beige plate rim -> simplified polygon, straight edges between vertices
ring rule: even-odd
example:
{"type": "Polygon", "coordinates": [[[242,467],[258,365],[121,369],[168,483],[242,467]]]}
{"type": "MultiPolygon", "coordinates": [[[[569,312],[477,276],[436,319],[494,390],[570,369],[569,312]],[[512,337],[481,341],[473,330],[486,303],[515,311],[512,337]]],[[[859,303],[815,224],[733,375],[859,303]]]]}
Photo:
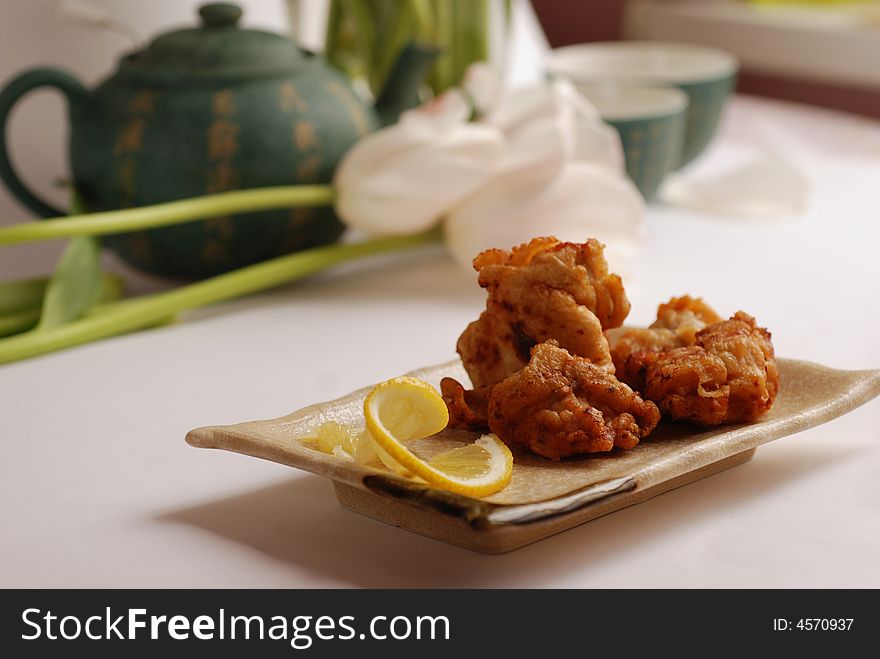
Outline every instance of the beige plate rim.
{"type": "MultiPolygon", "coordinates": [[[[354,399],[365,397],[372,387],[365,387],[339,399],[313,405],[281,417],[226,426],[209,426],[195,429],[186,434],[186,442],[195,447],[222,449],[273,461],[302,469],[360,489],[406,502],[447,517],[457,518],[478,529],[487,529],[510,525],[527,525],[570,513],[615,495],[645,489],[753,449],[765,443],[821,424],[843,415],[880,395],[880,370],[844,371],[798,360],[778,359],[784,387],[786,375],[825,377],[852,384],[846,392],[824,400],[797,414],[746,425],[732,426],[716,436],[720,440],[729,435],[729,445],[723,445],[712,454],[689,456],[688,469],[667,469],[656,479],[640,478],[638,473],[591,483],[558,496],[522,503],[497,503],[460,495],[428,486],[375,468],[361,466],[308,448],[292,437],[280,441],[278,427],[286,427],[304,419],[312,419],[316,424],[338,405],[352,406],[354,399]]],[[[447,374],[461,375],[461,364],[457,359],[446,363],[412,371],[409,376],[435,380],[447,374]]]]}

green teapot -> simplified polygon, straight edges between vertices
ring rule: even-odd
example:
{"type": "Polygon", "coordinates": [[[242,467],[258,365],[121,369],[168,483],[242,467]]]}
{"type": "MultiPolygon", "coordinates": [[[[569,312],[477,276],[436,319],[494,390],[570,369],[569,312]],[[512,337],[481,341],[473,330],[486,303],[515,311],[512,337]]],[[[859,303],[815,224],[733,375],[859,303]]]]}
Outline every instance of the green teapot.
{"type": "MultiPolygon", "coordinates": [[[[214,3],[200,7],[201,26],[160,35],[143,50],[123,56],[115,73],[90,92],[69,73],[54,69],[35,69],[17,76],[0,94],[0,176],[13,194],[28,208],[42,217],[65,215],[26,188],[10,164],[5,137],[6,122],[14,102],[36,87],[55,87],[66,96],[71,124],[69,154],[74,185],[90,210],[107,210],[146,205],[223,191],[267,186],[330,182],[336,163],[356,140],[375,127],[395,121],[400,112],[416,103],[418,89],[438,51],[412,44],[403,50],[374,109],[362,101],[342,74],[280,34],[238,28],[242,10],[234,4],[214,3]]],[[[103,242],[129,264],[150,273],[177,278],[201,278],[283,254],[338,240],[344,228],[331,208],[304,208],[221,217],[172,227],[106,237],[103,242]]]]}

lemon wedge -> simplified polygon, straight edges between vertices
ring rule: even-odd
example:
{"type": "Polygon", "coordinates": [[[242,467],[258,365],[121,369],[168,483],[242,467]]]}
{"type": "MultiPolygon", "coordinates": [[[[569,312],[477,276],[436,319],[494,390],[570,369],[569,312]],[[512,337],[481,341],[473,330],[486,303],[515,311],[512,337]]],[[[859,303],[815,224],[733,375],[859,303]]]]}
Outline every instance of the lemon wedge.
{"type": "Polygon", "coordinates": [[[383,383],[374,388],[364,401],[364,413],[367,431],[374,442],[380,458],[387,466],[400,472],[410,472],[432,485],[467,496],[480,497],[494,493],[504,488],[511,479],[513,459],[508,447],[494,435],[485,435],[473,444],[460,447],[441,453],[428,460],[419,457],[406,446],[407,442],[427,437],[442,431],[448,423],[448,410],[440,394],[429,384],[416,378],[400,377],[383,383]]]}
{"type": "Polygon", "coordinates": [[[334,421],[328,421],[318,427],[315,436],[304,437],[300,441],[304,444],[318,451],[346,460],[351,460],[360,464],[366,464],[372,461],[377,457],[372,440],[365,431],[360,432],[334,421]]]}
{"type": "Polygon", "coordinates": [[[338,456],[339,449],[349,454],[353,453],[354,439],[353,434],[349,428],[336,422],[331,421],[323,424],[318,428],[314,441],[318,449],[325,453],[331,454],[335,452],[338,456]]]}
{"type": "Polygon", "coordinates": [[[427,462],[431,470],[430,475],[413,470],[429,483],[460,494],[473,497],[487,496],[503,489],[509,484],[512,475],[513,457],[508,447],[494,433],[483,436],[472,444],[456,448],[437,455],[427,462]]]}

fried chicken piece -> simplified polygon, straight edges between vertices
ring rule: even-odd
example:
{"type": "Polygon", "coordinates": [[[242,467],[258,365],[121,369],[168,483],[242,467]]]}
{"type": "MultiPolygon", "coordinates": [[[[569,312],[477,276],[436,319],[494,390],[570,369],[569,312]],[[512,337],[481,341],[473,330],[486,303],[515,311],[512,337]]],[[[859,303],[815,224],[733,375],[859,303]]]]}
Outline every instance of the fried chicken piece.
{"type": "Polygon", "coordinates": [[[448,426],[452,428],[459,428],[471,430],[484,430],[488,428],[488,398],[490,387],[485,387],[475,390],[467,390],[455,379],[446,377],[441,380],[441,391],[443,399],[447,406],[449,413],[449,419],[448,426]]]}
{"type": "Polygon", "coordinates": [[[618,377],[639,391],[644,389],[644,360],[634,363],[628,361],[631,354],[643,351],[667,351],[675,348],[693,345],[696,340],[696,333],[712,323],[720,322],[722,318],[700,298],[694,298],[687,295],[673,298],[668,302],[658,306],[657,320],[647,328],[621,327],[606,331],[612,357],[618,377]]]}
{"type": "Polygon", "coordinates": [[[488,407],[488,428],[507,444],[524,447],[538,454],[554,460],[577,454],[609,451],[616,447],[625,449],[632,448],[656,426],[660,419],[659,409],[652,403],[644,400],[605,369],[558,346],[554,340],[532,347],[530,360],[527,366],[490,389],[488,407]]]}
{"type": "Polygon", "coordinates": [[[673,332],[680,341],[687,345],[693,345],[697,332],[710,324],[722,321],[721,317],[708,305],[700,298],[693,298],[688,295],[672,298],[669,302],[659,305],[657,313],[657,319],[650,327],[654,329],[665,329],[673,332]]]}
{"type": "Polygon", "coordinates": [[[704,426],[751,420],[766,412],[774,402],[779,384],[772,343],[766,329],[757,327],[753,318],[741,311],[725,322],[701,299],[683,295],[659,306],[656,321],[648,328],[620,328],[606,332],[618,377],[658,405],[663,414],[673,419],[688,420],[704,426]]]}
{"type": "Polygon", "coordinates": [[[488,290],[487,307],[478,320],[470,324],[458,341],[457,349],[475,387],[475,391],[468,391],[454,379],[445,379],[441,386],[450,414],[450,427],[485,429],[489,387],[523,368],[529,361],[531,348],[538,342],[555,339],[573,353],[587,358],[611,372],[614,368],[603,329],[620,325],[628,313],[629,305],[620,278],[609,273],[601,244],[592,239],[583,244],[563,243],[554,238],[545,237],[534,239],[511,250],[492,249],[479,254],[474,262],[480,285],[488,290]]]}
{"type": "Polygon", "coordinates": [[[537,238],[510,251],[494,249],[481,253],[474,261],[479,283],[488,292],[487,307],[478,320],[469,325],[459,339],[457,349],[474,386],[478,388],[495,384],[524,367],[529,360],[530,349],[537,344],[553,338],[568,351],[612,372],[614,367],[603,330],[620,326],[629,311],[630,306],[619,277],[609,273],[601,242],[591,239],[582,244],[560,242],[554,238],[537,238]]]}
{"type": "Polygon", "coordinates": [[[475,388],[491,386],[523,367],[528,360],[529,351],[535,342],[533,338],[527,335],[521,323],[517,322],[510,323],[502,314],[487,310],[482,312],[478,320],[470,323],[458,339],[456,349],[475,388]]]}
{"type": "Polygon", "coordinates": [[[645,386],[644,371],[646,364],[645,359],[637,360],[630,359],[635,354],[657,353],[670,350],[683,345],[672,330],[661,329],[622,327],[605,333],[609,343],[613,362],[615,366],[615,373],[619,379],[638,391],[643,391],[645,386]]]}
{"type": "Polygon", "coordinates": [[[754,318],[741,311],[728,320],[712,323],[695,334],[694,345],[666,350],[641,350],[629,355],[622,371],[630,385],[642,385],[641,394],[658,405],[663,414],[673,419],[690,421],[705,426],[753,420],[770,409],[778,393],[779,379],[770,333],[764,328],[757,327],[754,318]]]}
{"type": "Polygon", "coordinates": [[[672,348],[667,351],[642,351],[633,354],[628,363],[627,373],[638,372],[641,392],[646,398],[656,403],[665,417],[678,420],[690,419],[696,421],[701,418],[706,426],[721,423],[726,412],[726,402],[723,389],[727,376],[723,360],[695,346],[672,348]]]}

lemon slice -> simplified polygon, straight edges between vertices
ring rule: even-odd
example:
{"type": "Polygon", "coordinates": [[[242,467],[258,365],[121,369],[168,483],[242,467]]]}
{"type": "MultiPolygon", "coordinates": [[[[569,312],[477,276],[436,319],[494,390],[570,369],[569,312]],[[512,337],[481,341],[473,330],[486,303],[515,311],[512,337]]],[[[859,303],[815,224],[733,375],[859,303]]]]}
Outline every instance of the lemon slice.
{"type": "Polygon", "coordinates": [[[424,438],[439,432],[448,425],[448,411],[444,402],[436,390],[426,382],[413,377],[398,377],[376,386],[370,393],[364,402],[364,413],[367,420],[364,436],[372,446],[378,459],[388,468],[404,476],[411,477],[412,473],[410,469],[392,456],[385,447],[388,442],[378,441],[374,433],[374,429],[383,435],[392,437],[391,443],[400,443],[424,438]],[[374,420],[373,425],[369,421],[370,417],[374,420]]]}
{"type": "Polygon", "coordinates": [[[448,424],[448,411],[442,398],[436,390],[427,383],[415,378],[404,377],[387,381],[375,387],[365,399],[364,410],[367,430],[374,441],[380,458],[390,467],[408,471],[430,484],[464,495],[477,497],[489,495],[505,487],[511,479],[513,458],[507,446],[494,435],[486,435],[473,444],[456,448],[437,455],[428,460],[419,457],[406,446],[407,442],[437,434],[448,424]]]}
{"type": "MultiPolygon", "coordinates": [[[[352,460],[359,464],[365,465],[375,461],[378,457],[374,442],[367,431],[359,431],[334,421],[328,421],[318,427],[314,436],[303,437],[300,441],[307,446],[323,453],[347,460],[352,460]]],[[[391,468],[395,467],[397,463],[392,463],[391,468]]]]}
{"type": "Polygon", "coordinates": [[[426,463],[432,471],[429,476],[413,469],[414,472],[433,485],[467,496],[482,497],[498,492],[509,484],[512,475],[513,457],[508,447],[494,433],[484,436],[472,444],[453,449],[435,456],[426,463]]]}
{"type": "Polygon", "coordinates": [[[331,454],[334,453],[338,454],[338,449],[350,454],[353,453],[354,438],[350,429],[343,425],[332,421],[322,424],[318,429],[314,441],[318,449],[325,453],[331,454]]]}

